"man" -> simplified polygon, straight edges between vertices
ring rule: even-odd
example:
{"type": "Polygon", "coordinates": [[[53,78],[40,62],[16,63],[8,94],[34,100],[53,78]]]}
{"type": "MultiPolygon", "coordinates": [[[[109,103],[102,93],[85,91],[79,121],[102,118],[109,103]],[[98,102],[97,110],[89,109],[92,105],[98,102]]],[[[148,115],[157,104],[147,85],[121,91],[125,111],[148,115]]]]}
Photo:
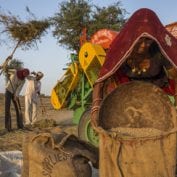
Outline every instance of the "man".
{"type": "MultiPolygon", "coordinates": [[[[17,126],[19,129],[23,129],[23,120],[20,103],[19,100],[19,95],[25,82],[25,78],[29,75],[29,70],[25,68],[26,69],[14,70],[8,77],[8,79],[5,92],[5,128],[9,131],[13,130],[12,129],[11,116],[10,108],[11,104],[11,100],[13,102],[15,109],[16,112],[17,126]]],[[[7,74],[9,75],[10,69],[7,74]]]]}
{"type": "Polygon", "coordinates": [[[25,94],[25,125],[33,125],[37,118],[37,109],[39,101],[39,99],[41,88],[41,81],[40,81],[43,77],[43,73],[41,72],[36,72],[38,73],[32,72],[30,76],[28,76],[27,80],[27,84],[25,94]]]}

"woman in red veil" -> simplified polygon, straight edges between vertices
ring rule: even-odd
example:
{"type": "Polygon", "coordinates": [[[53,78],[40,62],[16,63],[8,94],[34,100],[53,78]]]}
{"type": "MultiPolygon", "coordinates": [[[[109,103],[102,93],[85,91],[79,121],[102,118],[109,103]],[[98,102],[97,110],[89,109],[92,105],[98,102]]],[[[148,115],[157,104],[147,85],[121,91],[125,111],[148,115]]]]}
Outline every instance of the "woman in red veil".
{"type": "Polygon", "coordinates": [[[124,27],[119,33],[113,41],[107,54],[105,62],[103,66],[100,71],[99,77],[95,84],[93,91],[92,122],[95,122],[100,105],[104,95],[103,91],[107,82],[110,80],[114,80],[114,85],[115,85],[133,80],[141,80],[151,82],[156,85],[162,88],[167,94],[175,96],[177,102],[177,39],[168,32],[162,24],[157,16],[153,11],[149,9],[144,8],[135,12],[130,18],[127,22],[124,27]]]}

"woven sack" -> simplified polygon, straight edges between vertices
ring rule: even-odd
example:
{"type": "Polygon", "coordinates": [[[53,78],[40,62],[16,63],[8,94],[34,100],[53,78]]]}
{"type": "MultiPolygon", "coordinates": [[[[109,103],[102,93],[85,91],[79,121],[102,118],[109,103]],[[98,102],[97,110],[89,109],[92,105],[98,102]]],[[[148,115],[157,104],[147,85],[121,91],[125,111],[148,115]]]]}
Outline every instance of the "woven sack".
{"type": "Polygon", "coordinates": [[[97,149],[88,144],[83,141],[79,140],[76,136],[63,133],[65,132],[56,134],[48,133],[31,134],[24,138],[23,155],[24,163],[22,177],[45,177],[43,176],[52,177],[91,177],[92,173],[90,165],[88,162],[90,161],[94,164],[96,164],[98,160],[98,154],[97,149]]]}
{"type": "Polygon", "coordinates": [[[95,129],[99,134],[99,143],[100,157],[99,164],[101,177],[175,177],[176,165],[176,134],[177,130],[176,111],[174,107],[169,100],[167,95],[159,88],[153,84],[142,82],[132,82],[120,86],[103,100],[99,112],[99,117],[95,129]]]}

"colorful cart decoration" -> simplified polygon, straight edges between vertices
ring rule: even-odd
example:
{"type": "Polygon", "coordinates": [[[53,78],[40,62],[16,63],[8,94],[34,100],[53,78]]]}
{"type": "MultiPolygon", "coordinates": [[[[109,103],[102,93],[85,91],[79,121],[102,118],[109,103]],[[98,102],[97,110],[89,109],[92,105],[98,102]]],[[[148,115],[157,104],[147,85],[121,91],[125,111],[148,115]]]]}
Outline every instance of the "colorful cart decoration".
{"type": "MultiPolygon", "coordinates": [[[[78,134],[80,138],[87,141],[96,146],[98,145],[98,137],[96,133],[93,129],[91,125],[90,118],[90,109],[92,102],[92,96],[93,86],[98,76],[100,69],[105,61],[106,53],[115,37],[119,34],[118,32],[106,29],[102,29],[94,33],[89,42],[85,42],[85,40],[83,40],[79,53],[74,56],[75,60],[71,58],[71,63],[65,73],[57,83],[52,90],[51,99],[52,106],[56,109],[60,110],[62,108],[74,109],[73,122],[78,125],[78,134]]],[[[177,38],[177,22],[170,24],[165,26],[168,31],[177,38]]]]}

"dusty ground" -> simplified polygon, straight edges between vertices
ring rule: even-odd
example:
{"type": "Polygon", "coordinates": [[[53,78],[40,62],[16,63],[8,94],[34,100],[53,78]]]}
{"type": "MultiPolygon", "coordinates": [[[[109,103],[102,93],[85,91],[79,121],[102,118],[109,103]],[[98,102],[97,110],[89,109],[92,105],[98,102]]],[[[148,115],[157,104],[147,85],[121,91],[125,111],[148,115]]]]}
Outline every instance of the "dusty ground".
{"type": "MultiPolygon", "coordinates": [[[[18,150],[22,151],[23,146],[22,141],[25,134],[27,134],[32,131],[48,131],[48,129],[58,129],[58,127],[62,130],[70,134],[73,134],[77,136],[77,125],[74,125],[72,122],[73,111],[65,109],[58,111],[59,110],[54,110],[50,102],[50,98],[48,97],[42,97],[42,106],[39,107],[38,116],[38,120],[55,120],[56,124],[57,124],[55,127],[41,128],[38,125],[34,128],[30,128],[30,130],[17,130],[16,126],[16,122],[14,109],[12,105],[12,115],[13,127],[13,131],[9,133],[4,131],[4,95],[0,93],[0,152],[5,151],[9,151],[18,150]],[[42,110],[45,110],[45,113],[42,113],[42,110]]],[[[98,170],[93,168],[92,169],[92,177],[98,177],[98,170]]],[[[23,114],[24,112],[24,98],[22,97],[21,96],[20,101],[22,108],[23,114]]]]}
{"type": "MultiPolygon", "coordinates": [[[[16,118],[13,106],[13,103],[12,106],[12,111],[13,131],[9,133],[4,131],[4,95],[0,93],[0,151],[17,150],[22,150],[22,139],[25,134],[30,132],[31,131],[38,131],[42,130],[38,126],[34,128],[30,128],[30,130],[17,130],[16,125],[16,118]]],[[[40,105],[38,113],[38,119],[41,120],[47,119],[51,120],[51,119],[56,121],[58,127],[67,132],[70,133],[77,135],[77,126],[73,124],[72,123],[72,116],[73,112],[69,110],[65,109],[58,111],[59,110],[54,110],[50,102],[50,98],[48,97],[42,97],[42,103],[43,106],[40,105]],[[42,110],[46,110],[42,112],[42,110]]],[[[22,108],[23,114],[24,112],[24,98],[22,97],[21,96],[20,101],[22,108]]],[[[44,131],[46,129],[42,128],[43,132],[44,131]]]]}
{"type": "MultiPolygon", "coordinates": [[[[5,132],[4,131],[4,95],[0,93],[0,151],[22,150],[22,142],[23,136],[31,131],[37,131],[42,130],[38,127],[33,128],[30,130],[17,130],[16,127],[16,122],[13,105],[12,108],[13,131],[9,133],[5,132]]],[[[40,107],[38,114],[38,119],[41,120],[47,119],[50,120],[52,119],[56,121],[57,125],[56,127],[52,127],[52,129],[60,127],[60,128],[68,133],[71,133],[77,135],[77,126],[73,124],[72,123],[72,118],[73,112],[65,109],[58,111],[53,109],[50,102],[50,98],[48,97],[44,97],[46,98],[42,98],[43,103],[43,107],[40,107]],[[42,108],[45,108],[45,114],[42,114],[42,108]]],[[[92,177],[98,177],[98,170],[92,168],[92,177]]],[[[22,97],[20,99],[22,106],[23,113],[24,111],[24,98],[22,97]]],[[[41,129],[44,131],[47,129],[41,129]]]]}

